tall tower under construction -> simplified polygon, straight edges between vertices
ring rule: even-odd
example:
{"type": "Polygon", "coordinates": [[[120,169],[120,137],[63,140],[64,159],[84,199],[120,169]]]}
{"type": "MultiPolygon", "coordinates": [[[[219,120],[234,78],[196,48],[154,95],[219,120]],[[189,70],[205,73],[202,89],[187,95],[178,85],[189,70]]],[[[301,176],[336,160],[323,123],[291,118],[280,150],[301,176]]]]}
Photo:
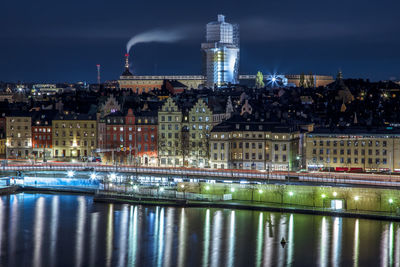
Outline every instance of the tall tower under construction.
{"type": "Polygon", "coordinates": [[[206,77],[206,86],[208,87],[221,86],[229,83],[234,84],[238,84],[239,60],[239,55],[240,51],[239,44],[239,29],[238,25],[225,22],[225,15],[218,15],[218,21],[208,23],[206,27],[206,42],[201,44],[203,56],[203,73],[206,77]]]}

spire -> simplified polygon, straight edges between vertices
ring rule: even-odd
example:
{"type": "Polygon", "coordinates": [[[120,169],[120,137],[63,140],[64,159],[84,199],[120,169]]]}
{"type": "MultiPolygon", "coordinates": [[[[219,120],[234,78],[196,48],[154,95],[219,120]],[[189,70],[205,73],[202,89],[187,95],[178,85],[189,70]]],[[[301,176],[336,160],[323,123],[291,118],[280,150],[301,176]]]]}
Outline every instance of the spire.
{"type": "Polygon", "coordinates": [[[354,119],[353,123],[356,124],[358,124],[358,121],[356,112],[354,112],[354,119]]]}
{"type": "Polygon", "coordinates": [[[231,98],[229,95],[228,100],[226,106],[226,119],[228,119],[233,115],[231,114],[235,111],[234,110],[232,102],[231,98]]]}
{"type": "Polygon", "coordinates": [[[339,69],[338,73],[336,77],[336,80],[341,81],[343,78],[342,71],[339,69]]]}
{"type": "Polygon", "coordinates": [[[129,54],[125,54],[125,69],[122,75],[123,76],[132,76],[132,74],[129,69],[129,54]]]}
{"type": "Polygon", "coordinates": [[[344,102],[344,100],[343,100],[340,111],[343,112],[345,112],[347,108],[344,102]]]}

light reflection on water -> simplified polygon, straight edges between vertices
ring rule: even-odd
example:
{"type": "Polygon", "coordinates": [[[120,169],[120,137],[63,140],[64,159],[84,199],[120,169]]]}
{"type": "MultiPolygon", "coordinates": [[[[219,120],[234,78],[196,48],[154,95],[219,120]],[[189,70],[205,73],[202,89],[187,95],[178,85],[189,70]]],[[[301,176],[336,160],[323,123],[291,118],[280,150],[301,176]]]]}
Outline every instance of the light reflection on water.
{"type": "Polygon", "coordinates": [[[159,207],[101,204],[93,203],[90,197],[66,195],[21,194],[0,197],[0,266],[244,266],[366,266],[400,266],[400,223],[346,218],[247,211],[241,210],[159,207]],[[284,247],[280,242],[282,236],[287,242],[284,247]]]}

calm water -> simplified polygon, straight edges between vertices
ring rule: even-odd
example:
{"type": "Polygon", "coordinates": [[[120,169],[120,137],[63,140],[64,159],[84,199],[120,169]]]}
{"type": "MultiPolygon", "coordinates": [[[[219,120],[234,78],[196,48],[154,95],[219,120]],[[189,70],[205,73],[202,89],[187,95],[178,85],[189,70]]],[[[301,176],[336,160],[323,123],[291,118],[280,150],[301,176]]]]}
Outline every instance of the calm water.
{"type": "Polygon", "coordinates": [[[20,194],[0,197],[0,266],[155,266],[336,266],[400,266],[400,225],[396,223],[377,221],[305,215],[217,209],[154,207],[123,205],[94,204],[91,197],[70,195],[20,194]],[[283,249],[280,243],[282,236],[287,239],[288,243],[283,249]]]}

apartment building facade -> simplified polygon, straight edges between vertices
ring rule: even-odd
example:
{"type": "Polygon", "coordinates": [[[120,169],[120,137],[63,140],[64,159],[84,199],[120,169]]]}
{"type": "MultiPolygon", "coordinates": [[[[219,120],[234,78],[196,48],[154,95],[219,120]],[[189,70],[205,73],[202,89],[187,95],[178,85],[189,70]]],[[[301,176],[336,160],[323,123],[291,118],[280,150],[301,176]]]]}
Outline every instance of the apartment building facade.
{"type": "Polygon", "coordinates": [[[347,128],[344,130],[334,129],[318,128],[306,135],[306,158],[307,168],[311,170],[353,171],[400,171],[400,129],[377,129],[357,128],[347,128]]]}
{"type": "Polygon", "coordinates": [[[293,170],[298,168],[300,161],[300,146],[299,142],[300,132],[295,128],[288,126],[276,124],[270,124],[263,121],[257,121],[252,118],[244,118],[239,116],[235,116],[230,119],[214,127],[211,133],[210,145],[211,165],[212,168],[244,169],[251,169],[277,171],[293,170]]]}
{"type": "Polygon", "coordinates": [[[66,115],[62,114],[55,117],[52,123],[52,131],[53,153],[53,158],[66,158],[82,160],[93,155],[97,145],[97,124],[95,116],[84,114],[76,114],[66,115]]]}

